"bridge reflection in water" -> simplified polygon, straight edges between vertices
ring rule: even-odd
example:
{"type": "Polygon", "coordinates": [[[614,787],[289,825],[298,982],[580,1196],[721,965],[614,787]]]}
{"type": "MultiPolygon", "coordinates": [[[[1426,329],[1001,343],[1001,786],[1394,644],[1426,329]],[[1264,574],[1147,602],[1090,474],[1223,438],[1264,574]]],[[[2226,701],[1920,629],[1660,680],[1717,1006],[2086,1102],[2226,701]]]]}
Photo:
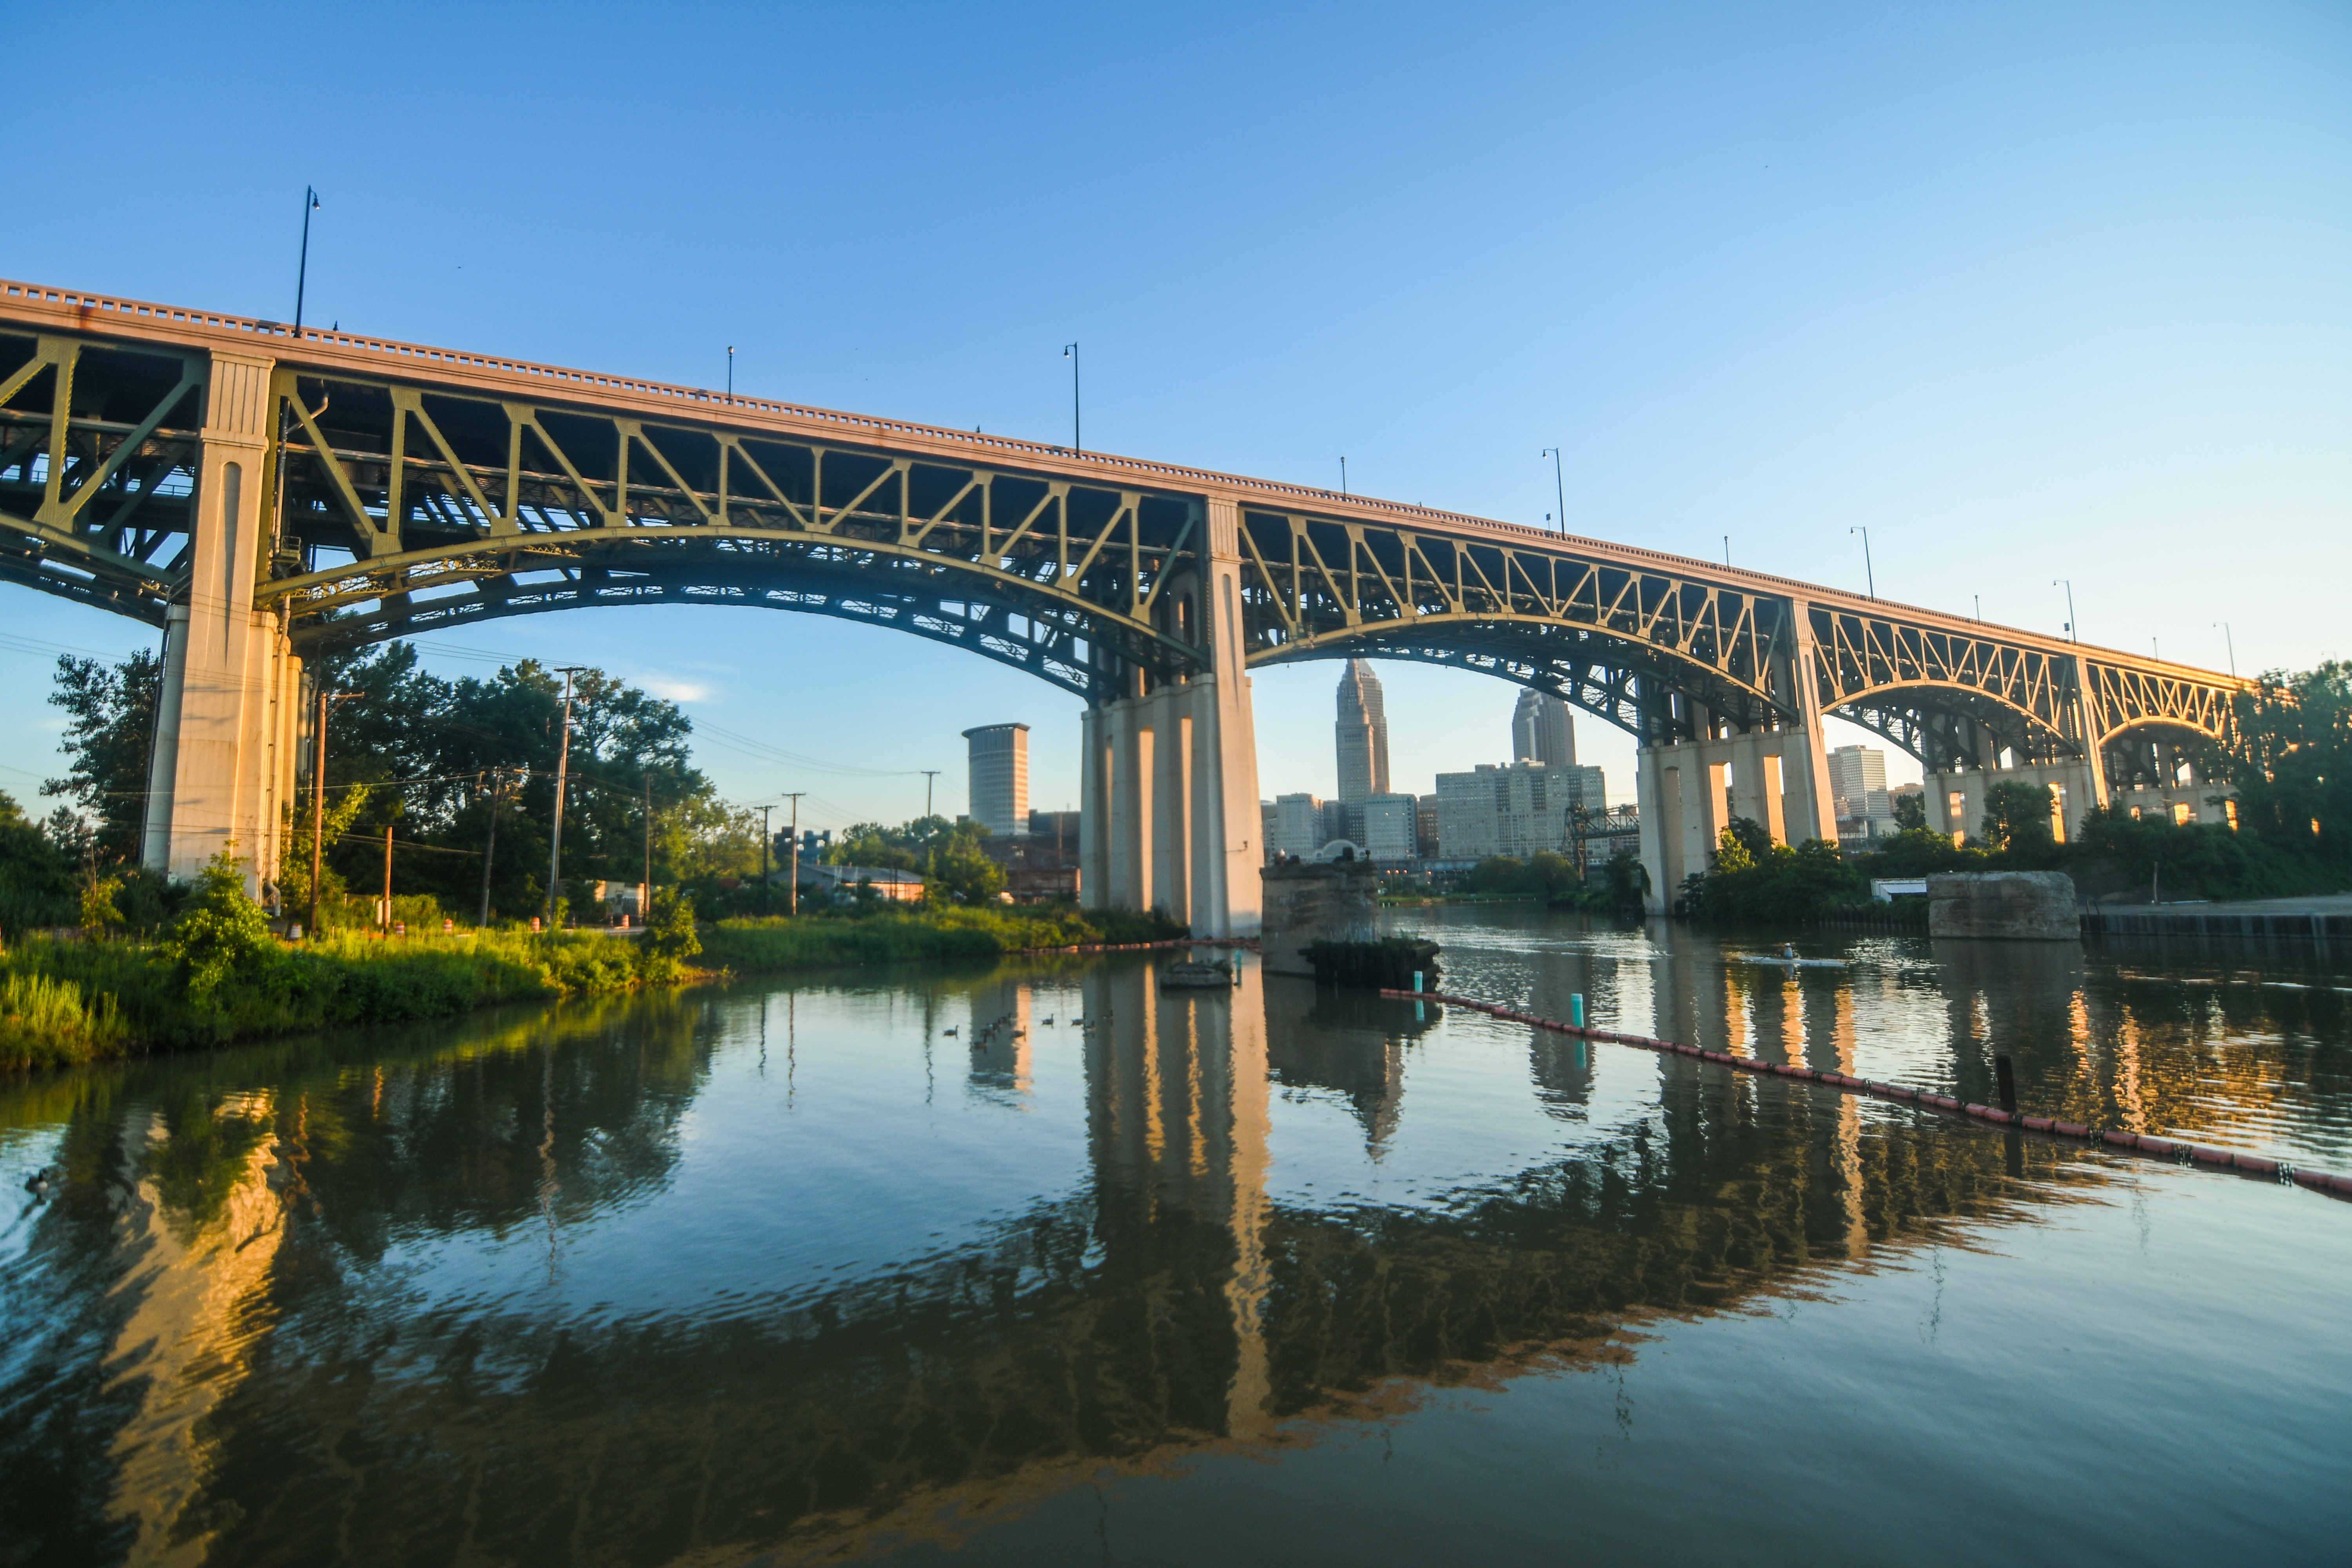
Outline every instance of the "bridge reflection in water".
{"type": "MultiPolygon", "coordinates": [[[[463,1045],[391,1038],[363,1062],[328,1046],[152,1066],[17,1094],[0,1126],[61,1129],[64,1191],[32,1217],[9,1293],[0,1510],[68,1557],[142,1561],[721,1561],[763,1550],[827,1556],[962,1532],[1104,1472],[1142,1473],[1220,1449],[1277,1453],[1312,1442],[1322,1424],[1391,1412],[1431,1389],[1632,1355],[1628,1330],[1818,1288],[1825,1270],[1957,1234],[1951,1223],[2032,1214],[2018,1176],[2093,1182],[2108,1167],[2056,1145],[1922,1120],[1797,1086],[1733,1078],[1680,1058],[1642,1059],[1640,1111],[1598,1106],[1591,1047],[1528,1031],[1526,1091],[1560,1138],[1538,1161],[1409,1202],[1311,1201],[1273,1185],[1276,1115],[1290,1101],[1342,1103],[1378,1163],[1406,1118],[1406,1068],[1439,1021],[1435,1006],[1331,995],[1245,968],[1233,994],[1159,991],[1146,962],[1018,968],[920,986],[642,998],[467,1029],[463,1045]],[[938,1245],[860,1263],[824,1237],[908,1222],[904,1213],[837,1211],[863,1158],[870,1182],[910,1181],[961,1201],[1004,1173],[940,1152],[940,1103],[1000,1140],[1046,1136],[1064,1089],[1083,1100],[1083,1151],[1045,1184],[986,1195],[978,1218],[938,1245]],[[877,1099],[810,1120],[814,1081],[880,1081],[877,1099]],[[853,1159],[829,1143],[856,1117],[878,1137],[853,1159]],[[722,1115],[757,1098],[751,1135],[722,1115]],[[823,1223],[797,1252],[772,1239],[823,1223]]],[[[1522,967],[1535,1007],[1559,1013],[1575,985],[1685,1038],[1853,1068],[1856,992],[1663,956],[1622,963],[1603,952],[1584,969],[1522,967]]],[[[1960,974],[1912,998],[1950,1011],[1955,1039],[1977,1038],[1981,994],[1960,974]]],[[[2148,1096],[2126,1065],[2101,1092],[2148,1096]]]]}

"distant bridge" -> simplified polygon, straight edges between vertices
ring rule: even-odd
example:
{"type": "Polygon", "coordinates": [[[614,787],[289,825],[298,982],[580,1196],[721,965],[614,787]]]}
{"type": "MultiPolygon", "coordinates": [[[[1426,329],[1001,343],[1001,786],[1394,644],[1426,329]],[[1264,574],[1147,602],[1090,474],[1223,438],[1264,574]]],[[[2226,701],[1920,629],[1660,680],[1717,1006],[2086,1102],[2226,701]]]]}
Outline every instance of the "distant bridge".
{"type": "Polygon", "coordinates": [[[509,616],[595,605],[729,604],[815,613],[907,631],[1027,670],[1086,700],[1084,881],[1090,902],[1162,907],[1209,932],[1255,929],[1259,798],[1245,668],[1315,658],[1399,658],[1478,670],[1551,692],[1638,737],[1644,857],[1662,903],[1735,810],[1790,838],[1836,836],[1821,719],[1832,712],[1874,729],[1929,769],[1931,823],[1969,825],[1986,782],[2007,773],[2063,788],[2069,825],[2126,781],[2177,786],[2189,752],[2229,725],[2233,678],[1684,557],[1316,489],[347,333],[0,281],[0,578],[171,627],[147,858],[184,875],[230,837],[273,876],[279,804],[293,788],[302,656],[509,616]]]}

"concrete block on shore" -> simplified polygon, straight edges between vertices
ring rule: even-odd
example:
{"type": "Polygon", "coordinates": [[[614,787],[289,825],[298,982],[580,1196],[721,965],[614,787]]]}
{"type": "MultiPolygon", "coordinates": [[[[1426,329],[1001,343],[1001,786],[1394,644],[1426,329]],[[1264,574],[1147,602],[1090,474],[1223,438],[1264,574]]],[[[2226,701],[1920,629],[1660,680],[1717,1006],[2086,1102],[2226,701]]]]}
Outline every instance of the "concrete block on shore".
{"type": "Polygon", "coordinates": [[[1308,863],[1290,861],[1264,868],[1261,942],[1262,969],[1267,973],[1314,976],[1316,970],[1302,950],[1318,941],[1355,942],[1370,940],[1376,935],[1380,877],[1370,861],[1308,863]]]}
{"type": "Polygon", "coordinates": [[[1930,936],[1939,938],[1970,938],[2079,942],[2081,936],[2081,918],[2074,881],[2065,872],[2045,871],[1933,875],[1927,879],[1930,936]]]}

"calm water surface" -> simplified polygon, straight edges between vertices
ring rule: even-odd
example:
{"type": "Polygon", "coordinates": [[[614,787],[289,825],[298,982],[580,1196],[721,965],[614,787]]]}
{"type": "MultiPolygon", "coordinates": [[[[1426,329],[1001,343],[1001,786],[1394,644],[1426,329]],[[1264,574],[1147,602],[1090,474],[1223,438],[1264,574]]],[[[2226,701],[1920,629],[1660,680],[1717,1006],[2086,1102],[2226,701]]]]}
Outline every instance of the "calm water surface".
{"type": "MultiPolygon", "coordinates": [[[[965,1563],[2344,1562],[2352,1557],[2352,1205],[1415,1005],[1335,995],[1248,967],[1232,995],[1158,991],[1150,959],[943,972],[870,972],[499,1016],[0,1085],[0,1560],[63,1563],[723,1563],[877,1559],[965,1563]],[[26,1177],[55,1165],[54,1195],[28,1198],[26,1177]]],[[[1995,1051],[2014,1057],[2024,1107],[2352,1170],[2352,967],[2308,946],[2034,948],[1871,937],[1800,944],[1852,964],[1796,974],[1737,960],[1766,943],[1493,909],[1400,917],[1445,944],[1449,987],[1564,1017],[1571,992],[1627,1029],[1990,1099],[1995,1051]]]]}

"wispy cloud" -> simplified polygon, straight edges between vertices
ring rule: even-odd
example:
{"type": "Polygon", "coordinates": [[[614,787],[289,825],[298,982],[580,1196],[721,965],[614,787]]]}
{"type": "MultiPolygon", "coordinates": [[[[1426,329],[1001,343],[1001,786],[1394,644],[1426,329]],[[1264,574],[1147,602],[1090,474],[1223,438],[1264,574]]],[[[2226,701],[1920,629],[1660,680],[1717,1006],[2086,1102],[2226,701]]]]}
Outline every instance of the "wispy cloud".
{"type": "Polygon", "coordinates": [[[703,682],[664,676],[641,676],[637,683],[649,693],[667,700],[684,703],[703,703],[712,700],[712,687],[703,682]]]}

